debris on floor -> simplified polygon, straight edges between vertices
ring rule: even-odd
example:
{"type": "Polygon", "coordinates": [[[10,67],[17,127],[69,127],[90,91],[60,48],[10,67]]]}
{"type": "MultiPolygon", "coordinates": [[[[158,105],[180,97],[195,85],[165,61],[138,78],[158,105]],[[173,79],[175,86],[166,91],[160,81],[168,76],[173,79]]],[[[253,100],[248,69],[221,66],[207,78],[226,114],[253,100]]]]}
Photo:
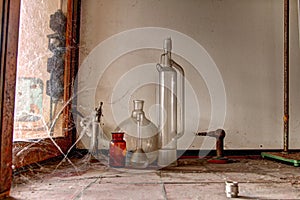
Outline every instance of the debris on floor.
{"type": "Polygon", "coordinates": [[[41,199],[45,200],[58,199],[117,199],[163,199],[161,200],[170,199],[205,199],[214,200],[227,199],[225,191],[225,181],[231,181],[238,182],[239,191],[238,196],[239,199],[300,199],[300,168],[296,168],[292,166],[279,163],[268,160],[256,159],[236,159],[235,162],[221,165],[209,163],[205,160],[201,159],[179,160],[179,166],[175,167],[158,170],[124,170],[112,169],[98,162],[82,162],[86,160],[73,158],[71,164],[67,162],[63,163],[58,167],[58,163],[54,161],[44,165],[36,166],[23,172],[14,175],[14,184],[10,195],[15,199],[41,199]]]}

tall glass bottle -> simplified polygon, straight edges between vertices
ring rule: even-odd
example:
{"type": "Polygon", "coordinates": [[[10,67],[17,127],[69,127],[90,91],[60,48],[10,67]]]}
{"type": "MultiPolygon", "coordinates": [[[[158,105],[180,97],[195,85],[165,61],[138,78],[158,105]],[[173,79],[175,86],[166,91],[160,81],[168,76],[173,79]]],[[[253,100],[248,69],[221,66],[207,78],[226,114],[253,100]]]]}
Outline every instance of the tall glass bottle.
{"type": "Polygon", "coordinates": [[[159,64],[157,64],[157,69],[159,73],[159,115],[158,119],[159,137],[159,146],[158,165],[163,167],[171,165],[177,165],[177,139],[184,134],[184,71],[182,67],[174,61],[173,61],[171,57],[171,53],[172,45],[171,38],[169,38],[164,41],[164,52],[161,56],[161,60],[159,64]],[[181,84],[177,84],[177,80],[181,80],[181,84]]]}
{"type": "Polygon", "coordinates": [[[139,136],[137,127],[139,127],[141,135],[141,149],[145,152],[148,159],[149,164],[150,164],[156,161],[158,156],[158,128],[148,119],[147,119],[143,110],[144,102],[143,100],[133,100],[133,109],[132,113],[130,117],[119,124],[115,131],[125,132],[124,138],[126,142],[127,153],[128,152],[132,154],[138,147],[139,140],[139,136]]]}

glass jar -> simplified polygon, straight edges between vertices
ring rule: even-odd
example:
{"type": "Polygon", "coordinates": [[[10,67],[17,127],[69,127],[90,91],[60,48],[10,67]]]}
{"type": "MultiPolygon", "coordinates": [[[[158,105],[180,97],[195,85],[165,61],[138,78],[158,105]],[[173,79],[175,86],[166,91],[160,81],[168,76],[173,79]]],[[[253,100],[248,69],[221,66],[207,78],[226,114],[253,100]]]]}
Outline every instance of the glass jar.
{"type": "Polygon", "coordinates": [[[127,152],[134,152],[138,147],[138,133],[137,128],[138,120],[138,116],[143,119],[140,122],[141,144],[142,142],[141,149],[145,152],[148,159],[149,164],[153,163],[157,160],[158,154],[158,128],[151,121],[147,119],[143,110],[144,102],[143,100],[134,100],[133,102],[134,108],[130,117],[119,124],[115,131],[125,132],[124,138],[126,142],[127,146],[127,152]]]}
{"type": "Polygon", "coordinates": [[[124,138],[124,132],[112,132],[112,139],[110,143],[109,152],[109,165],[112,167],[120,168],[125,167],[126,145],[126,141],[122,138],[124,138]]]}

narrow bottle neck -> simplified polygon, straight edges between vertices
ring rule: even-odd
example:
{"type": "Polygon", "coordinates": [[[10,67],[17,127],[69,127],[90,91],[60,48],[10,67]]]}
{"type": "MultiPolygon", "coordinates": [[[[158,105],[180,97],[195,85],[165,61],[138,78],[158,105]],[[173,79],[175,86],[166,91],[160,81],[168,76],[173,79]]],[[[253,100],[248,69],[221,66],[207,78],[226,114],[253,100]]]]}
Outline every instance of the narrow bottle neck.
{"type": "Polygon", "coordinates": [[[135,119],[137,119],[138,116],[142,117],[143,119],[144,115],[143,107],[144,105],[144,101],[142,100],[135,100],[133,101],[134,105],[134,110],[132,112],[132,117],[135,119]]]}
{"type": "Polygon", "coordinates": [[[169,51],[165,51],[164,53],[163,62],[163,66],[167,67],[171,67],[172,63],[171,62],[171,52],[169,51]]]}

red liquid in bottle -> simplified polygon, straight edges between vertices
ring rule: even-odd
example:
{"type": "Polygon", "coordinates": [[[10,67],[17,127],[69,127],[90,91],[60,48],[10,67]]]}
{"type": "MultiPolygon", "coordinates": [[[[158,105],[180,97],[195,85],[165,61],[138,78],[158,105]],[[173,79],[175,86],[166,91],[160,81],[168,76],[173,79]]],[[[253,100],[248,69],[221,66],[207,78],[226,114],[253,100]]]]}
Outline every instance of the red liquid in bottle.
{"type": "Polygon", "coordinates": [[[112,139],[110,143],[109,154],[109,165],[112,167],[120,168],[125,167],[126,149],[126,143],[124,139],[124,132],[112,132],[112,139]]]}

